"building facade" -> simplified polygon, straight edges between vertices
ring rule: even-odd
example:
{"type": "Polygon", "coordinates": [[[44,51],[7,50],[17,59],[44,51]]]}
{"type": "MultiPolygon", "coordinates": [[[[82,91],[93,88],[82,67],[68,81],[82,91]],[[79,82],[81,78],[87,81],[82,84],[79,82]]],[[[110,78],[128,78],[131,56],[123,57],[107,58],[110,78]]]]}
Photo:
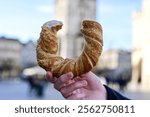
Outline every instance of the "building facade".
{"type": "Polygon", "coordinates": [[[0,38],[0,65],[1,65],[6,61],[12,61],[14,65],[18,66],[20,63],[20,56],[22,45],[17,39],[13,39],[5,38],[1,37],[3,38],[0,38]]]}
{"type": "Polygon", "coordinates": [[[149,52],[150,48],[150,6],[150,0],[142,0],[142,7],[141,11],[137,12],[134,13],[133,18],[133,44],[132,61],[132,68],[133,66],[132,73],[132,81],[131,86],[132,84],[132,89],[135,90],[137,89],[137,85],[139,81],[139,83],[140,89],[144,91],[150,91],[150,72],[149,68],[150,64],[149,59],[150,61],[150,56],[149,52]]]}
{"type": "Polygon", "coordinates": [[[59,31],[59,36],[57,36],[61,39],[60,46],[60,55],[64,57],[67,57],[72,58],[77,57],[80,55],[83,45],[83,40],[84,40],[80,31],[80,29],[82,25],[82,20],[87,19],[91,19],[95,20],[96,16],[96,0],[56,0],[55,5],[55,14],[56,14],[55,18],[63,22],[63,26],[60,32],[59,31]]]}
{"type": "Polygon", "coordinates": [[[21,55],[20,53],[21,60],[21,64],[19,64],[23,67],[21,68],[31,67],[37,65],[36,52],[36,44],[32,41],[30,41],[25,44],[23,46],[21,50],[21,55]]]}
{"type": "Polygon", "coordinates": [[[100,56],[99,64],[97,66],[98,69],[113,69],[111,70],[116,69],[130,69],[131,67],[131,52],[126,51],[122,50],[114,49],[112,50],[108,50],[102,53],[101,58],[100,56]]]}
{"type": "Polygon", "coordinates": [[[0,39],[0,77],[5,77],[16,76],[18,74],[20,66],[20,55],[22,47],[22,45],[17,39],[13,39],[2,37],[0,39]]]}
{"type": "Polygon", "coordinates": [[[19,73],[20,73],[21,69],[28,67],[34,66],[37,65],[36,54],[36,46],[34,42],[30,41],[28,43],[24,44],[22,44],[19,40],[15,39],[8,38],[2,37],[0,37],[0,79],[14,77],[18,77],[19,73]]]}

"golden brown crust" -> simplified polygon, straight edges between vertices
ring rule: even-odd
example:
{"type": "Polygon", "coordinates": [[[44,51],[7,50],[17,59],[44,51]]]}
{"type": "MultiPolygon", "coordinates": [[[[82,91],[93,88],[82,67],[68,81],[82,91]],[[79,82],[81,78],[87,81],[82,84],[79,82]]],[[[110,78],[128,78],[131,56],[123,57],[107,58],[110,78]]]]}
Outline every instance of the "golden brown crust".
{"type": "MultiPolygon", "coordinates": [[[[102,28],[100,24],[98,22],[90,20],[84,20],[82,24],[83,25],[83,29],[82,27],[81,31],[85,39],[85,45],[83,51],[80,56],[76,59],[64,59],[61,57],[57,55],[58,47],[58,40],[56,34],[59,29],[61,29],[62,25],[63,24],[58,21],[58,23],[56,22],[51,26],[47,25],[43,25],[42,30],[40,34],[40,37],[38,41],[37,48],[37,60],[39,65],[47,71],[51,71],[55,77],[58,77],[63,74],[71,71],[72,73],[73,71],[74,76],[79,76],[91,70],[92,70],[92,68],[96,66],[97,63],[102,52],[103,41],[102,34],[102,28]]],[[[50,22],[47,24],[51,24],[50,22]]]]}

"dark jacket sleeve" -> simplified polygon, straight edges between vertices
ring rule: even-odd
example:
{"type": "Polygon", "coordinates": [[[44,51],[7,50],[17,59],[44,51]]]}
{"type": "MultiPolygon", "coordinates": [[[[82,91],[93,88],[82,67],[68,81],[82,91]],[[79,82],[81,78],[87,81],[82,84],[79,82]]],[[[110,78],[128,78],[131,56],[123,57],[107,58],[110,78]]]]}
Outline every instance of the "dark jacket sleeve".
{"type": "Polygon", "coordinates": [[[112,89],[105,85],[103,86],[106,88],[107,94],[107,100],[130,100],[126,97],[125,97],[118,92],[112,89]]]}

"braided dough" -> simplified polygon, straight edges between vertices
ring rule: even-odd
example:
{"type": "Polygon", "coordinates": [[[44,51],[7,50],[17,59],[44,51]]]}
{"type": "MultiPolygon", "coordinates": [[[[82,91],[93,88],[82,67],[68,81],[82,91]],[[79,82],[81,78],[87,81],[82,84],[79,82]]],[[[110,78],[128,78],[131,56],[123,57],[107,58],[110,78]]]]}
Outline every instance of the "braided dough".
{"type": "Polygon", "coordinates": [[[63,74],[71,71],[72,73],[73,71],[74,76],[79,76],[91,70],[92,70],[92,68],[96,66],[97,63],[102,52],[103,41],[102,36],[102,28],[100,24],[98,22],[90,20],[84,20],[82,23],[83,27],[81,30],[82,33],[85,39],[85,42],[83,50],[80,56],[76,59],[71,59],[67,58],[65,59],[58,55],[57,56],[58,46],[57,31],[61,29],[63,24],[59,21],[54,20],[52,21],[46,22],[42,27],[42,31],[41,31],[39,40],[38,41],[36,50],[37,52],[37,60],[39,65],[47,71],[51,71],[53,74],[53,76],[58,77],[63,74]]]}

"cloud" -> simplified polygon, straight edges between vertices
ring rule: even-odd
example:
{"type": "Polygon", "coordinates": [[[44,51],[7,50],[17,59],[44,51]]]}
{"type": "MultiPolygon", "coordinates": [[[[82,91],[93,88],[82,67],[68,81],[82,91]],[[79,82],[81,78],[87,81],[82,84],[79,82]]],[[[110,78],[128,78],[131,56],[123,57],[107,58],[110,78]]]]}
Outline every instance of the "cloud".
{"type": "Polygon", "coordinates": [[[49,14],[53,14],[54,12],[54,5],[39,5],[41,6],[37,6],[36,9],[38,12],[49,14]]]}

